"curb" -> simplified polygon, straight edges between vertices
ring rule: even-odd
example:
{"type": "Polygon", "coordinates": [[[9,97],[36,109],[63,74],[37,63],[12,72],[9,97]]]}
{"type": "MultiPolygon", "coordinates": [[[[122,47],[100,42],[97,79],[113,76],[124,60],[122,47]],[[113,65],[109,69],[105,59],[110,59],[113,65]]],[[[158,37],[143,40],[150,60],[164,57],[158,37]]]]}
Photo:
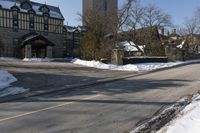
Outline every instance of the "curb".
{"type": "Polygon", "coordinates": [[[138,122],[138,123],[135,128],[129,131],[126,132],[129,133],[154,133],[158,131],[164,126],[175,118],[186,106],[190,104],[195,97],[196,94],[200,94],[199,90],[198,92],[193,94],[194,95],[188,95],[181,98],[173,104],[169,106],[164,106],[160,108],[157,112],[148,119],[142,122],[138,122]]]}

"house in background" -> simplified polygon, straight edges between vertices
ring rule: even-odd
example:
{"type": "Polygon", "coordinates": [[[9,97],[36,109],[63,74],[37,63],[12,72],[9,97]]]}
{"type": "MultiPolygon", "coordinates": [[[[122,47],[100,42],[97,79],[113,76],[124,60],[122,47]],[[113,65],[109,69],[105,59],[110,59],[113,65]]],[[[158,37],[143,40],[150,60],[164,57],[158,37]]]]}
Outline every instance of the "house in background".
{"type": "MultiPolygon", "coordinates": [[[[131,56],[151,56],[163,56],[164,54],[164,46],[163,46],[161,37],[156,26],[151,26],[153,27],[145,27],[140,29],[134,30],[136,31],[123,32],[119,33],[118,41],[121,42],[126,42],[126,41],[131,42],[130,44],[129,42],[130,46],[132,42],[134,44],[138,47],[134,47],[134,52],[130,52],[129,50],[129,53],[133,53],[128,55],[131,56]],[[139,50],[136,50],[137,49],[139,50]]],[[[123,50],[127,51],[126,49],[123,50]]]]}
{"type": "Polygon", "coordinates": [[[63,34],[64,18],[59,8],[54,6],[33,2],[29,0],[0,0],[0,33],[1,31],[0,38],[1,46],[0,55],[8,57],[17,57],[21,58],[28,57],[26,58],[37,57],[63,57],[64,53],[63,46],[64,48],[64,38],[63,34]]]}
{"type": "Polygon", "coordinates": [[[83,35],[87,32],[87,28],[86,26],[82,26],[74,27],[65,25],[64,28],[63,33],[64,31],[64,50],[65,56],[70,57],[80,57],[80,45],[81,37],[83,37],[83,35]]]}
{"type": "Polygon", "coordinates": [[[145,45],[141,46],[143,45],[137,46],[136,47],[136,43],[135,45],[131,40],[131,42],[125,41],[121,41],[123,42],[119,42],[118,48],[121,49],[125,50],[124,51],[124,55],[125,57],[136,56],[143,56],[144,51],[145,47],[145,45]]]}
{"type": "Polygon", "coordinates": [[[187,43],[188,47],[187,45],[188,48],[188,51],[191,53],[198,53],[199,55],[200,51],[200,35],[198,34],[192,34],[182,37],[187,41],[188,45],[187,43]]]}

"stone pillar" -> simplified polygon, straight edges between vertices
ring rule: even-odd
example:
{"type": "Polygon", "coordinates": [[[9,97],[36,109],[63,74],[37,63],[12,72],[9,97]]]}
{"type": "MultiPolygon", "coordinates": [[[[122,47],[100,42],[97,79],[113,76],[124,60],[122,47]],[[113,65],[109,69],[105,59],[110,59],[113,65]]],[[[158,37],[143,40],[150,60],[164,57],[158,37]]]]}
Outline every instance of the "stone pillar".
{"type": "Polygon", "coordinates": [[[25,48],[25,58],[31,58],[32,56],[32,50],[31,45],[26,45],[25,48]]]}
{"type": "Polygon", "coordinates": [[[47,46],[46,49],[46,57],[48,58],[52,58],[53,56],[53,47],[51,46],[47,46]]]}
{"type": "Polygon", "coordinates": [[[41,58],[45,58],[46,56],[46,50],[47,49],[43,48],[40,50],[41,58]]]}
{"type": "Polygon", "coordinates": [[[111,63],[114,64],[119,65],[123,65],[124,51],[123,49],[113,49],[111,57],[111,63]]]}

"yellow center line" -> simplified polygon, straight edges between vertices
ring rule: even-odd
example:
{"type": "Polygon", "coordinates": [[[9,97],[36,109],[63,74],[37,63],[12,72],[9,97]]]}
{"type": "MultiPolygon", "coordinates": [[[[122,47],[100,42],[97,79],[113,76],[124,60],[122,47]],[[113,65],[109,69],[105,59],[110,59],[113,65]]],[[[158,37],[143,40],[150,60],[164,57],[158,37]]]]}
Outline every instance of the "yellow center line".
{"type": "MultiPolygon", "coordinates": [[[[6,118],[0,119],[0,122],[2,122],[18,118],[30,115],[37,113],[42,112],[49,110],[54,109],[68,105],[75,103],[76,102],[69,102],[65,103],[49,107],[33,111],[25,113],[24,113],[10,117],[6,118]]],[[[81,99],[82,100],[87,100],[96,98],[102,95],[96,95],[94,96],[93,96],[81,99]]]]}

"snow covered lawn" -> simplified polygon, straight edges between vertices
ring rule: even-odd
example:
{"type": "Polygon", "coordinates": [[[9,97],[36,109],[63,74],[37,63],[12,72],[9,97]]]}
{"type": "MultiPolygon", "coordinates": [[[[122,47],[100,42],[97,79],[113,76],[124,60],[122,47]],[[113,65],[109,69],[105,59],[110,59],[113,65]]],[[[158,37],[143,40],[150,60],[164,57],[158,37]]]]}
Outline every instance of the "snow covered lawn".
{"type": "Polygon", "coordinates": [[[75,64],[82,65],[89,67],[91,67],[101,69],[113,70],[124,71],[133,71],[137,72],[144,71],[149,71],[165,68],[167,68],[183,64],[187,64],[191,63],[200,62],[200,60],[195,60],[183,62],[177,62],[161,63],[149,63],[137,64],[121,65],[121,66],[109,64],[105,64],[101,62],[97,61],[88,61],[77,59],[73,59],[71,62],[75,64]]]}
{"type": "Polygon", "coordinates": [[[20,93],[24,93],[24,92],[28,91],[28,90],[21,87],[11,87],[11,85],[10,84],[17,81],[17,79],[11,74],[6,71],[1,71],[0,69],[0,97],[4,97],[10,95],[15,95],[20,93]]]}
{"type": "Polygon", "coordinates": [[[181,112],[177,117],[177,118],[172,121],[164,127],[159,131],[156,133],[200,133],[200,96],[198,96],[182,111],[181,112]]]}

